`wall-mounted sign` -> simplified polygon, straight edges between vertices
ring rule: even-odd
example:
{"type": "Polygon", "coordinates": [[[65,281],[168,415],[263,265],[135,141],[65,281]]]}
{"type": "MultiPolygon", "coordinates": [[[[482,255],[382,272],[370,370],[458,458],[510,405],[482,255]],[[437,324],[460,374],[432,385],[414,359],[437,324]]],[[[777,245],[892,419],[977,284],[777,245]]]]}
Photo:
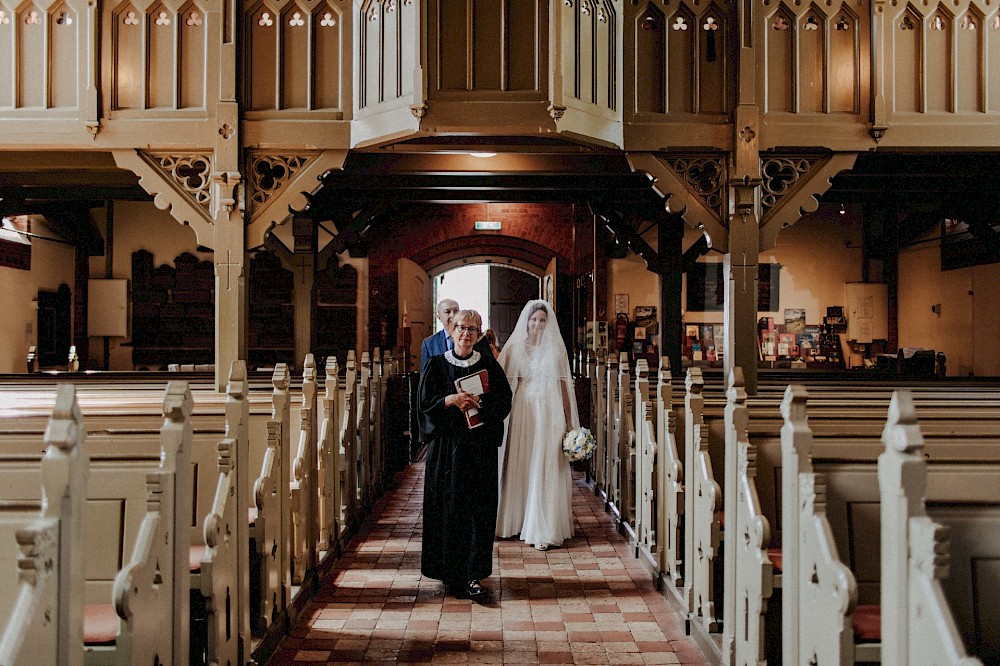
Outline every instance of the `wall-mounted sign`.
{"type": "Polygon", "coordinates": [[[474,226],[475,230],[479,231],[483,231],[487,230],[492,231],[501,231],[501,221],[476,221],[474,226]]]}

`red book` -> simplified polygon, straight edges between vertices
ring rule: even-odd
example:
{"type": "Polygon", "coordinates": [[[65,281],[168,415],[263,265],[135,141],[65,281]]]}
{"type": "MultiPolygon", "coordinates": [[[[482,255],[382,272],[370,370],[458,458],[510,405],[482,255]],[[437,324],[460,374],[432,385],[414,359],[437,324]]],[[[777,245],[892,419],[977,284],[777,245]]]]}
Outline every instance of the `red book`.
{"type": "MultiPolygon", "coordinates": [[[[474,395],[481,396],[489,392],[489,377],[487,369],[484,369],[470,375],[455,380],[455,385],[457,390],[466,392],[474,395]]],[[[481,426],[483,422],[478,409],[473,408],[465,412],[467,422],[469,429],[481,426]]]]}

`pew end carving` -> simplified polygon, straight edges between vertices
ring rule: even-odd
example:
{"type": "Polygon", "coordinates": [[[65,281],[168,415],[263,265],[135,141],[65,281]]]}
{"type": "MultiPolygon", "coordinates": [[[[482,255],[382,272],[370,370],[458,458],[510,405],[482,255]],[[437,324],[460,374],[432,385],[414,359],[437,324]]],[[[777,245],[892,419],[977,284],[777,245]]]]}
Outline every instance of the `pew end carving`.
{"type": "Polygon", "coordinates": [[[253,612],[252,624],[257,631],[262,630],[278,619],[287,604],[290,591],[290,564],[288,560],[290,549],[289,478],[288,461],[290,442],[290,401],[289,392],[290,374],[287,364],[278,362],[272,374],[272,412],[266,423],[267,439],[260,475],[254,483],[253,498],[256,515],[251,530],[260,564],[260,598],[253,612]]]}

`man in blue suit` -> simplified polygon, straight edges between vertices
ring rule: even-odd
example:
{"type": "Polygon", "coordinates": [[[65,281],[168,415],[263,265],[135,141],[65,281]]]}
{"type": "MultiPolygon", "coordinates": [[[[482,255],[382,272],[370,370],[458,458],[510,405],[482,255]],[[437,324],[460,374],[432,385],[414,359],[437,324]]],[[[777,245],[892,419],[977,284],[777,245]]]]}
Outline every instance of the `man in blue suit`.
{"type": "Polygon", "coordinates": [[[450,337],[453,326],[453,317],[459,310],[459,304],[451,299],[443,299],[437,304],[436,311],[438,320],[442,323],[443,329],[425,338],[422,343],[421,350],[421,364],[420,368],[422,373],[431,357],[443,354],[452,347],[452,341],[450,337]]]}

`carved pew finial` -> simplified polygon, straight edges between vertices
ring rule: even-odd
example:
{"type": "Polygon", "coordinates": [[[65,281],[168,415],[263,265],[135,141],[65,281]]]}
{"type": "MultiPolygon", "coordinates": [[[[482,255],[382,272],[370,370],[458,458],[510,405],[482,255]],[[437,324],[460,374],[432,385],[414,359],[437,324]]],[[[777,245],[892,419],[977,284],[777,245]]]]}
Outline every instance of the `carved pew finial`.
{"type": "Polygon", "coordinates": [[[701,394],[704,387],[704,382],[701,368],[696,367],[688,368],[688,372],[685,381],[685,387],[689,393],[701,394]]]}
{"type": "Polygon", "coordinates": [[[921,433],[911,391],[898,390],[893,392],[888,411],[887,419],[882,436],[882,440],[886,447],[891,447],[897,451],[906,453],[916,451],[923,448],[923,437],[921,433]]]}

